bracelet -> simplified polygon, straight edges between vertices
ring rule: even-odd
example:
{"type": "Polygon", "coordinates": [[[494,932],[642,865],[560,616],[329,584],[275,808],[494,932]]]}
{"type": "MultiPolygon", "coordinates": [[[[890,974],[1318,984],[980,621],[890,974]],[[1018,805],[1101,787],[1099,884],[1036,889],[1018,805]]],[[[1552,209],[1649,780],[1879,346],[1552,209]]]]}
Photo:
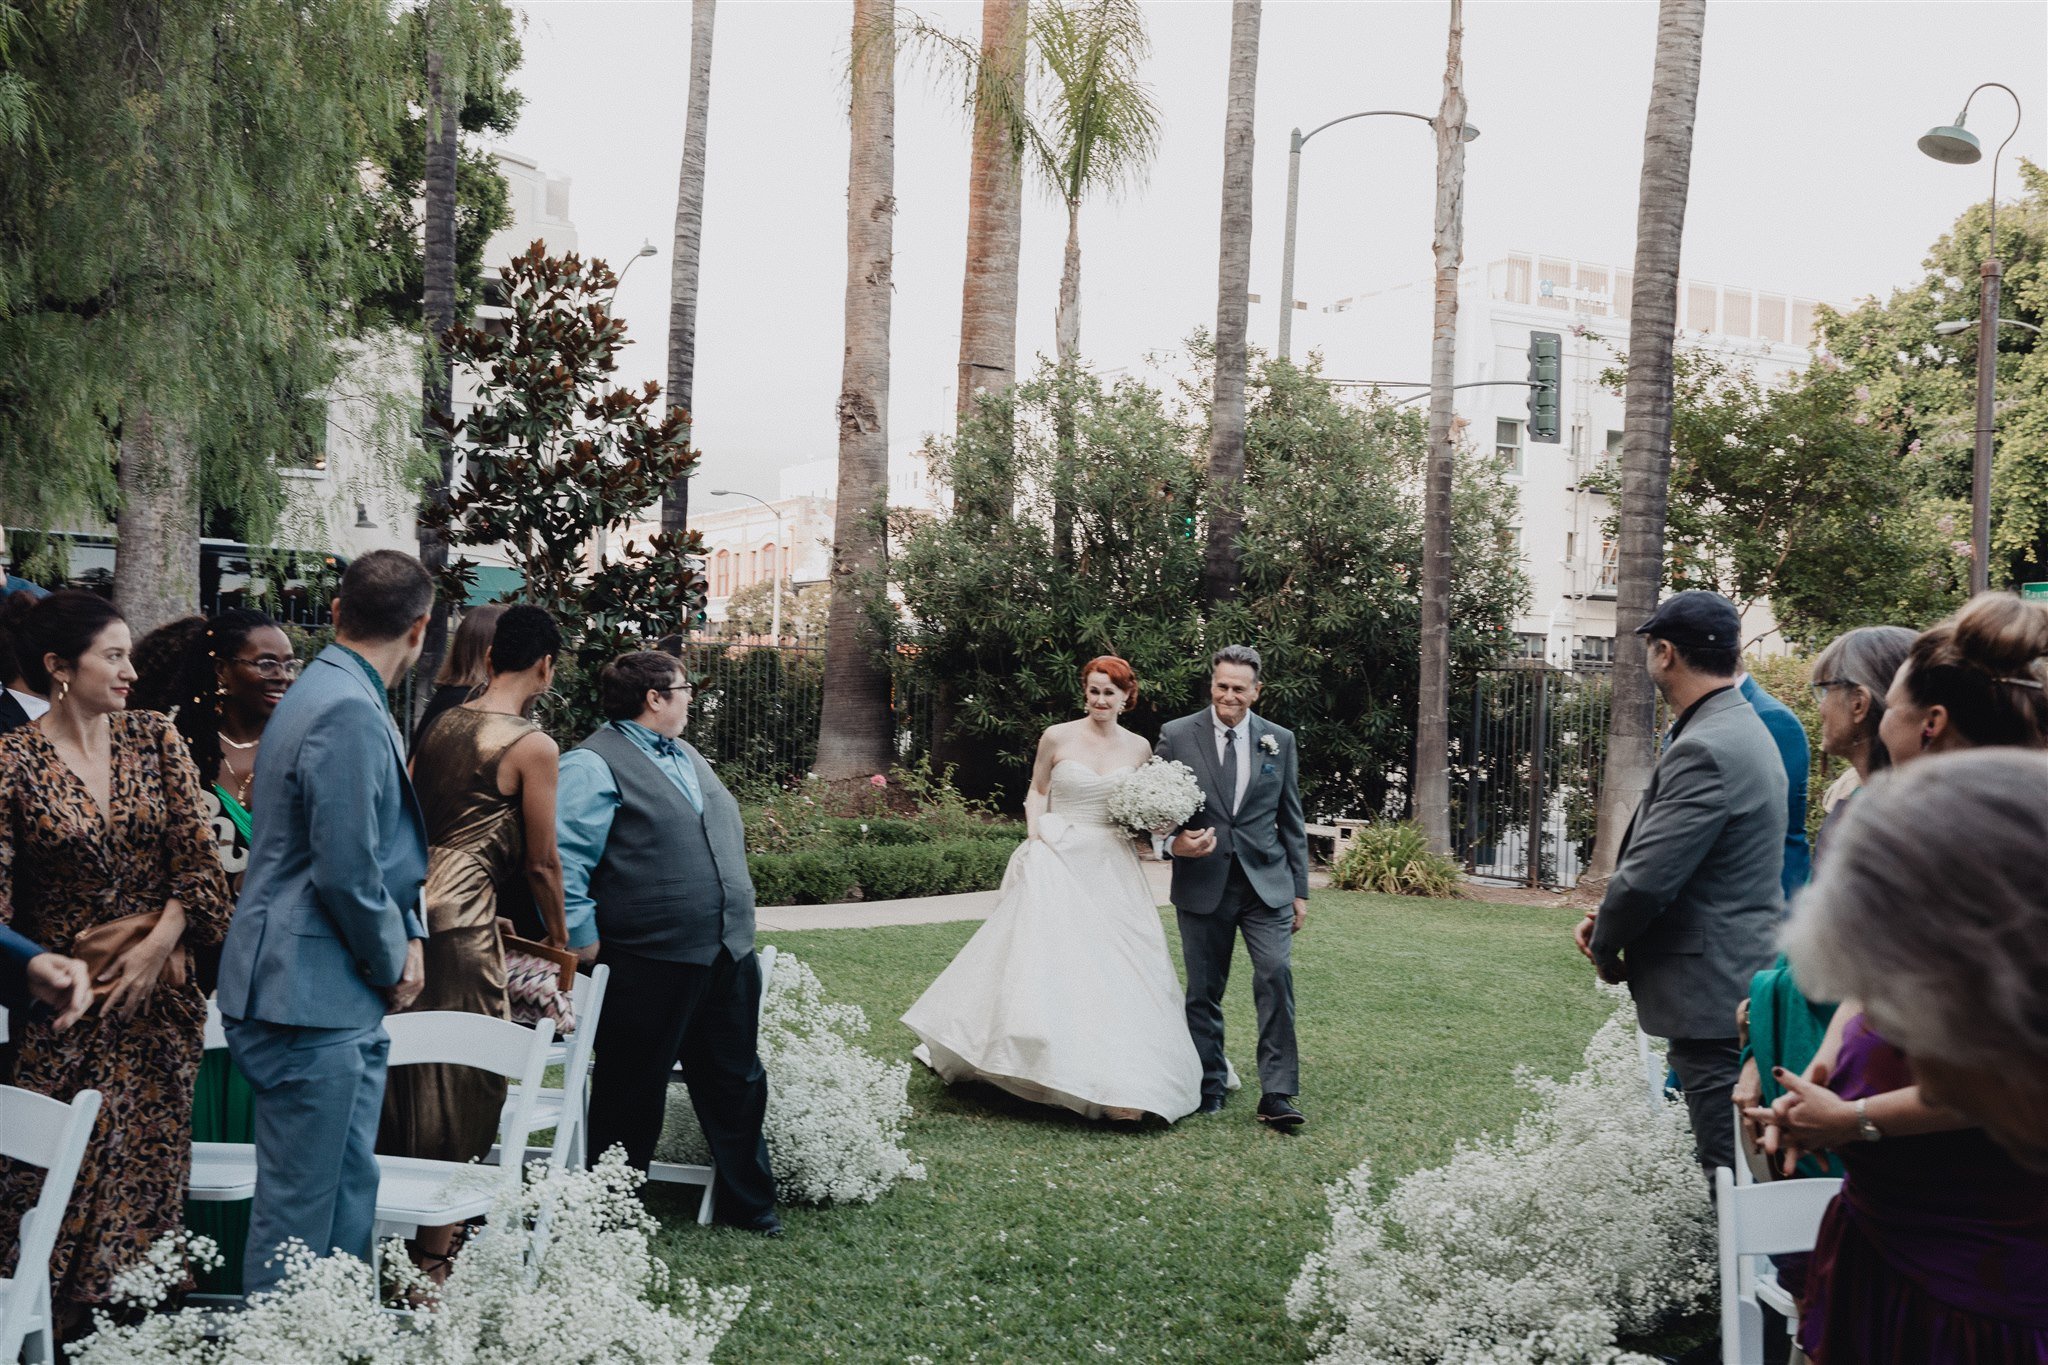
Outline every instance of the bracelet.
{"type": "Polygon", "coordinates": [[[1868,1114],[1868,1101],[1866,1097],[1855,1101],[1856,1122],[1859,1136],[1864,1142],[1877,1142],[1884,1136],[1881,1130],[1868,1114]]]}

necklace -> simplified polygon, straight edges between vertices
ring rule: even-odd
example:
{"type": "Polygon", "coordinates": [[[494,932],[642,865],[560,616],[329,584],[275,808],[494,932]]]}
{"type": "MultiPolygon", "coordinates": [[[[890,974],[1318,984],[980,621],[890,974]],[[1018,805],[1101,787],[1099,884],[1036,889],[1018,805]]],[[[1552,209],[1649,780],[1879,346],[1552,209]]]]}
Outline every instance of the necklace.
{"type": "MultiPolygon", "coordinates": [[[[246,774],[239,773],[233,761],[223,754],[223,766],[235,780],[236,798],[243,806],[247,806],[250,792],[253,784],[254,768],[253,759],[246,774]]],[[[246,745],[233,746],[242,749],[254,749],[257,742],[253,741],[246,745]]]]}
{"type": "Polygon", "coordinates": [[[239,742],[230,738],[223,733],[219,733],[218,737],[221,743],[236,751],[245,752],[255,749],[260,743],[260,737],[246,742],[239,742]]]}

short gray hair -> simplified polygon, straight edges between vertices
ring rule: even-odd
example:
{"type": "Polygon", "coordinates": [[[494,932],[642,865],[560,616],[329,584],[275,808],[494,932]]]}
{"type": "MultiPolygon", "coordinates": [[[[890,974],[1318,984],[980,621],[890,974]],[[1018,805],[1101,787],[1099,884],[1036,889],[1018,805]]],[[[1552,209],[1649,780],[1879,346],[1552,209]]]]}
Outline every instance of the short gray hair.
{"type": "Polygon", "coordinates": [[[1225,664],[1234,664],[1248,667],[1253,671],[1255,680],[1262,678],[1262,663],[1260,653],[1250,645],[1230,644],[1216,650],[1211,659],[1212,674],[1216,667],[1225,664]]]}
{"type": "Polygon", "coordinates": [[[1798,900],[1783,944],[1803,989],[1814,1000],[1861,999],[1886,1038],[1909,1053],[1960,1065],[2039,1075],[2048,1070],[2048,901],[2039,890],[2048,835],[2048,753],[2010,748],[1987,748],[1919,759],[1858,794],[1812,885],[1798,900]]]}

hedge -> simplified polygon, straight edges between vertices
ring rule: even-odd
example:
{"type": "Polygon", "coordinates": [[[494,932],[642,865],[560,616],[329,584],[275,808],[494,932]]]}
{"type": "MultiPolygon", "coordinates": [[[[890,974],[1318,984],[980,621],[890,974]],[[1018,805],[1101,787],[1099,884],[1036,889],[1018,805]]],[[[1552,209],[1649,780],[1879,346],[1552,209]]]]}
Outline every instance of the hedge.
{"type": "Polygon", "coordinates": [[[759,906],[828,904],[854,900],[889,900],[987,890],[999,886],[1009,859],[1020,841],[1015,837],[1001,836],[908,844],[882,843],[777,854],[749,853],[748,862],[759,906]]]}

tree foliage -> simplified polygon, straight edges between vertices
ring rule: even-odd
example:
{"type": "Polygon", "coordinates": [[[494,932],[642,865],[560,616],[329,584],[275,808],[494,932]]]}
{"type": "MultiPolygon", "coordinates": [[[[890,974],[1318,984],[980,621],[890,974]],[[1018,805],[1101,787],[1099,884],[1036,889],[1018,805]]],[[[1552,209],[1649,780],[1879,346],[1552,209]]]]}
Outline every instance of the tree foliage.
{"type": "MultiPolygon", "coordinates": [[[[448,334],[449,352],[479,375],[474,408],[464,420],[443,413],[440,423],[465,456],[466,472],[439,526],[457,547],[500,546],[525,580],[515,598],[548,609],[563,628],[569,661],[553,726],[563,735],[579,734],[597,723],[594,672],[610,656],[687,627],[702,607],[705,585],[692,557],[703,553],[698,534],[655,533],[644,547],[628,541],[597,563],[589,550],[595,537],[619,535],[698,459],[687,440],[687,415],[678,409],[656,417],[661,386],[651,380],[639,394],[610,385],[627,331],[607,310],[617,277],[602,261],[549,257],[537,241],[503,270],[509,316],[501,328],[459,325],[448,334]]],[[[450,601],[466,601],[473,584],[474,562],[464,555],[451,563],[440,588],[450,601]]]]}
{"type": "MultiPolygon", "coordinates": [[[[1988,204],[1971,205],[1929,250],[1919,282],[1844,312],[1821,310],[1822,343],[1858,386],[1862,408],[1889,438],[1892,458],[1908,468],[1927,495],[1968,505],[1973,444],[1977,328],[1944,338],[1933,331],[1937,322],[1976,319],[1979,309],[1979,272],[1988,244],[1988,204]]],[[[1993,476],[1991,582],[1993,587],[2048,578],[2048,350],[2035,332],[2007,325],[1997,333],[1997,442],[1993,476]]],[[[1998,247],[2004,271],[2002,317],[2048,327],[2048,169],[2021,161],[2022,197],[1999,208],[1998,247]]],[[[1961,539],[1968,539],[1968,517],[1961,518],[1961,539]]]]}
{"type": "MultiPolygon", "coordinates": [[[[803,592],[796,591],[785,582],[781,587],[781,626],[783,637],[801,645],[823,644],[830,607],[830,591],[826,585],[816,585],[803,592]]],[[[724,622],[720,623],[719,634],[728,638],[768,639],[775,623],[770,580],[763,579],[736,590],[726,601],[724,622]]]]}
{"type": "MultiPolygon", "coordinates": [[[[1967,560],[1958,555],[1958,526],[1967,540],[1967,507],[1934,493],[1940,482],[1932,460],[1899,450],[1895,433],[1871,412],[1867,391],[1849,371],[1825,358],[1788,383],[1766,386],[1750,371],[1697,348],[1676,355],[1672,461],[1667,526],[1666,587],[1717,590],[1745,609],[1765,598],[1788,640],[1813,647],[1859,625],[1930,622],[1954,605],[1967,580],[1967,560]]],[[[1612,491],[1615,471],[1604,468],[1588,484],[1612,491]]],[[[1622,373],[1609,371],[1605,381],[1618,388],[1622,373]]]]}
{"type": "MultiPolygon", "coordinates": [[[[1128,722],[1144,733],[1205,703],[1209,653],[1223,642],[1253,642],[1265,655],[1268,679],[1260,710],[1301,737],[1304,796],[1313,809],[1348,815],[1382,811],[1401,790],[1410,764],[1418,647],[1423,427],[1414,411],[1336,400],[1316,372],[1276,361],[1255,369],[1249,389],[1242,594],[1204,622],[1199,597],[1207,491],[1200,414],[1129,378],[1111,386],[1070,367],[1047,366],[1006,398],[987,396],[956,438],[927,445],[936,479],[956,491],[1002,478],[1018,489],[1016,511],[1005,516],[960,499],[949,514],[898,514],[892,572],[906,611],[898,642],[911,682],[952,691],[955,723],[996,754],[1019,791],[1040,729],[1075,713],[1080,664],[1103,652],[1128,658],[1140,677],[1141,696],[1128,722]],[[1071,490],[1074,556],[1064,561],[1052,541],[1052,488],[1071,490]],[[1064,457],[1057,428],[1062,412],[1073,413],[1072,454],[1064,457]]],[[[1506,536],[1514,501],[1492,456],[1464,455],[1455,512],[1460,590],[1453,606],[1453,658],[1467,668],[1493,660],[1527,591],[1506,536]]]]}

